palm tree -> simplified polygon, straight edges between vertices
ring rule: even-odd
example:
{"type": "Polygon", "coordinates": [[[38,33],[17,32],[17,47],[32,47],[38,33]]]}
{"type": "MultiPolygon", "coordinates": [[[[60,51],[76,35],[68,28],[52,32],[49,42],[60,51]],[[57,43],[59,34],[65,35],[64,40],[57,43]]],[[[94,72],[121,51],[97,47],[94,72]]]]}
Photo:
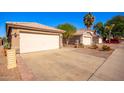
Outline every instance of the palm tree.
{"type": "Polygon", "coordinates": [[[109,35],[108,36],[109,40],[109,44],[111,42],[110,38],[111,36],[111,32],[113,28],[115,25],[116,24],[113,24],[105,26],[105,28],[108,32],[109,30],[109,35]]]}
{"type": "Polygon", "coordinates": [[[84,21],[83,19],[85,26],[88,28],[86,29],[90,29],[93,24],[95,17],[90,13],[86,14],[84,17],[84,21]]]}

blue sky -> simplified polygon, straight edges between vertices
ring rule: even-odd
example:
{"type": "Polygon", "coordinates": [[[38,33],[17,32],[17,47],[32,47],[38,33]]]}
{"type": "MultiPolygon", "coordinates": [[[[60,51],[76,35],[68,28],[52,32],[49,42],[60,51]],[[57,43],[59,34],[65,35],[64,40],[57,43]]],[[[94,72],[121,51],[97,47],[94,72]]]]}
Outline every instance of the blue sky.
{"type": "MultiPolygon", "coordinates": [[[[36,22],[49,26],[55,27],[59,24],[66,23],[70,23],[77,27],[77,29],[86,28],[84,24],[83,23],[83,16],[87,13],[85,12],[0,12],[0,36],[5,36],[6,28],[5,29],[5,24],[7,21],[20,22],[36,22]]],[[[123,15],[124,17],[124,11],[123,13],[121,12],[94,12],[92,13],[95,17],[95,21],[94,24],[100,21],[103,22],[105,22],[110,19],[114,16],[119,15],[123,15]]]]}

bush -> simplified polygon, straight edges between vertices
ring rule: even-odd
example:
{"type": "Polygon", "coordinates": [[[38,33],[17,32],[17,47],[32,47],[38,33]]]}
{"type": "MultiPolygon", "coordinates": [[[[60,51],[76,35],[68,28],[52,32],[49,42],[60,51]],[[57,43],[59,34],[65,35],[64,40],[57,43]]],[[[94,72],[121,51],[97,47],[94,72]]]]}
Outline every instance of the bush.
{"type": "Polygon", "coordinates": [[[101,50],[104,51],[108,51],[112,49],[108,46],[106,45],[103,45],[101,50]]]}
{"type": "Polygon", "coordinates": [[[99,47],[95,44],[89,47],[89,48],[93,49],[97,49],[99,47]]]}
{"type": "Polygon", "coordinates": [[[4,49],[9,49],[10,47],[10,43],[8,41],[7,37],[4,37],[3,39],[3,43],[4,49]]]}
{"type": "Polygon", "coordinates": [[[79,44],[79,45],[80,48],[84,48],[84,45],[83,44],[79,44]]]}
{"type": "Polygon", "coordinates": [[[3,45],[5,49],[9,49],[9,43],[5,42],[7,43],[3,43],[5,44],[3,45]]]}

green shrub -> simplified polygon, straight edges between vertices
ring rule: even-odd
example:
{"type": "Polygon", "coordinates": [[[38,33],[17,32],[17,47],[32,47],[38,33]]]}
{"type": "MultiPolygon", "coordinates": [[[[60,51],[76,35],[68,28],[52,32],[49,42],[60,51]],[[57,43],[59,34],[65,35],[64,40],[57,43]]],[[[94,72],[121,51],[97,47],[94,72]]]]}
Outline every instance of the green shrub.
{"type": "Polygon", "coordinates": [[[3,43],[5,44],[3,45],[5,49],[8,49],[9,47],[9,43],[5,42],[7,43],[3,43]]]}
{"type": "Polygon", "coordinates": [[[106,45],[102,45],[102,50],[104,51],[108,51],[112,49],[110,47],[106,45]]]}
{"type": "Polygon", "coordinates": [[[3,45],[5,49],[9,49],[10,47],[10,43],[8,41],[7,37],[4,37],[3,40],[3,45]]]}
{"type": "Polygon", "coordinates": [[[79,44],[79,45],[80,48],[84,48],[84,45],[83,44],[79,44]]]}

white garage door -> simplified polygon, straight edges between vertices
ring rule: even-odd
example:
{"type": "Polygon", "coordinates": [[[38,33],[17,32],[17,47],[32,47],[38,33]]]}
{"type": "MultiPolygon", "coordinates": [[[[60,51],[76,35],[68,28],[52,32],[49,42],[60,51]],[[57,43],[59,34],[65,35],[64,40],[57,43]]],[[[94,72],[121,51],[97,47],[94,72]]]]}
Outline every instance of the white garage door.
{"type": "Polygon", "coordinates": [[[91,45],[91,38],[85,37],[83,39],[83,44],[86,45],[91,45]]]}
{"type": "Polygon", "coordinates": [[[24,53],[33,52],[44,50],[52,49],[56,49],[59,48],[59,35],[50,35],[36,34],[22,33],[20,33],[20,53],[24,53]]]}

